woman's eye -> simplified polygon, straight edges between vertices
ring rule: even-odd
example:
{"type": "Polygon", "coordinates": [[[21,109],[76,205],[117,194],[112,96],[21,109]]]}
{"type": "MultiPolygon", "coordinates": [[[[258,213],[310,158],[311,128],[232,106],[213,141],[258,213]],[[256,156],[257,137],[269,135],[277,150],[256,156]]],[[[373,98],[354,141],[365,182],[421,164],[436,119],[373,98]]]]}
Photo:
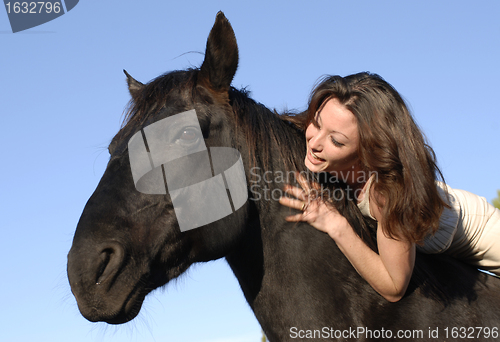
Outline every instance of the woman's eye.
{"type": "Polygon", "coordinates": [[[336,140],[332,137],[331,136],[331,140],[334,145],[338,147],[341,147],[345,145],[341,143],[336,140]]]}

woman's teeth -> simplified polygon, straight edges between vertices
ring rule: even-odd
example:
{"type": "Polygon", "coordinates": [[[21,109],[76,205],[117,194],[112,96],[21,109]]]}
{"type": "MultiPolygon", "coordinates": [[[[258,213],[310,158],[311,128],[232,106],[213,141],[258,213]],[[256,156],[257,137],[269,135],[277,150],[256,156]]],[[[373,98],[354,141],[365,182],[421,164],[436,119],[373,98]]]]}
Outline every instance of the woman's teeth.
{"type": "Polygon", "coordinates": [[[318,157],[319,156],[316,156],[311,150],[311,155],[312,155],[314,159],[321,161],[323,161],[323,159],[318,157]]]}

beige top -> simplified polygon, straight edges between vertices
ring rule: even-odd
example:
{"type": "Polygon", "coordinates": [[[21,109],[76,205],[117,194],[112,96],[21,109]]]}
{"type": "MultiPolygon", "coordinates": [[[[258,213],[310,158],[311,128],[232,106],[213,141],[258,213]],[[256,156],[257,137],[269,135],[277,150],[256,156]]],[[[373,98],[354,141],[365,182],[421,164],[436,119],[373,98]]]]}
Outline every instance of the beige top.
{"type": "Polygon", "coordinates": [[[370,204],[369,199],[371,184],[373,180],[375,175],[372,175],[368,180],[363,189],[361,201],[360,200],[357,204],[363,216],[368,217],[374,220],[377,220],[371,215],[370,208],[370,204]]]}

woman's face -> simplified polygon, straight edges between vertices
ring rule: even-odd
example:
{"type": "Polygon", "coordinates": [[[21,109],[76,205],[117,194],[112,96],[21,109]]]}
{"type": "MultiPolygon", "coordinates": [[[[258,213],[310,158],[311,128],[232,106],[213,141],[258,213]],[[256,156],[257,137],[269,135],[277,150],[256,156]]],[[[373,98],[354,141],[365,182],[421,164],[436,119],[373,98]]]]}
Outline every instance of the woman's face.
{"type": "Polygon", "coordinates": [[[315,127],[312,123],[307,127],[306,132],[307,152],[305,160],[305,164],[308,169],[314,172],[343,172],[352,170],[356,167],[358,160],[358,156],[357,151],[359,142],[358,125],[354,114],[350,111],[335,98],[330,98],[316,115],[316,121],[320,127],[315,127]]]}

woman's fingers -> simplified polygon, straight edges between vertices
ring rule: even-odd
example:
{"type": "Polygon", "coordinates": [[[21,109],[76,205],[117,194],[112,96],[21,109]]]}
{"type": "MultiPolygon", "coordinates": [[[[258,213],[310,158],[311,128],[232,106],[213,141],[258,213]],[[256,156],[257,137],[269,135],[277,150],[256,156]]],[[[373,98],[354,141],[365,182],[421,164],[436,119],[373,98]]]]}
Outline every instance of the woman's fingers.
{"type": "Polygon", "coordinates": [[[287,216],[285,219],[290,222],[308,221],[314,220],[316,214],[311,216],[311,214],[319,209],[318,204],[313,201],[318,198],[317,194],[320,184],[312,183],[312,190],[310,184],[303,175],[297,172],[297,181],[301,187],[301,188],[289,185],[285,185],[284,192],[293,197],[282,196],[278,203],[303,212],[293,215],[287,216]],[[309,208],[311,204],[313,207],[309,208]]]}
{"type": "Polygon", "coordinates": [[[302,201],[306,201],[308,200],[303,190],[297,187],[296,187],[288,185],[284,188],[285,193],[289,194],[302,201]]]}
{"type": "Polygon", "coordinates": [[[289,222],[299,222],[304,220],[304,214],[300,213],[300,214],[293,215],[285,217],[285,220],[289,222]]]}
{"type": "Polygon", "coordinates": [[[297,172],[296,175],[297,181],[302,188],[305,192],[309,192],[310,190],[309,184],[307,180],[305,179],[303,175],[297,172]]]}
{"type": "MultiPolygon", "coordinates": [[[[287,206],[291,208],[303,211],[306,207],[306,203],[300,200],[287,197],[282,197],[279,199],[279,203],[283,205],[287,206]]],[[[304,214],[303,212],[298,214],[292,215],[285,217],[285,220],[289,222],[296,222],[303,221],[304,219],[304,214]]]]}
{"type": "Polygon", "coordinates": [[[285,185],[283,189],[288,196],[284,195],[279,199],[279,203],[294,209],[301,211],[302,212],[285,217],[285,220],[289,222],[298,222],[303,221],[308,223],[317,229],[323,232],[328,232],[331,223],[339,216],[340,216],[333,206],[330,209],[330,206],[323,198],[320,185],[317,183],[309,183],[301,174],[297,174],[297,181],[301,188],[289,185],[285,185]]]}
{"type": "Polygon", "coordinates": [[[303,211],[304,210],[306,206],[306,202],[303,201],[298,199],[295,199],[287,197],[282,197],[279,199],[279,203],[283,205],[287,206],[291,208],[303,211]]]}
{"type": "Polygon", "coordinates": [[[300,185],[306,192],[310,192],[311,190],[311,185],[312,187],[312,188],[318,190],[321,188],[319,183],[318,183],[314,181],[309,182],[307,178],[302,175],[302,174],[297,172],[296,175],[296,177],[297,181],[300,185]]]}

